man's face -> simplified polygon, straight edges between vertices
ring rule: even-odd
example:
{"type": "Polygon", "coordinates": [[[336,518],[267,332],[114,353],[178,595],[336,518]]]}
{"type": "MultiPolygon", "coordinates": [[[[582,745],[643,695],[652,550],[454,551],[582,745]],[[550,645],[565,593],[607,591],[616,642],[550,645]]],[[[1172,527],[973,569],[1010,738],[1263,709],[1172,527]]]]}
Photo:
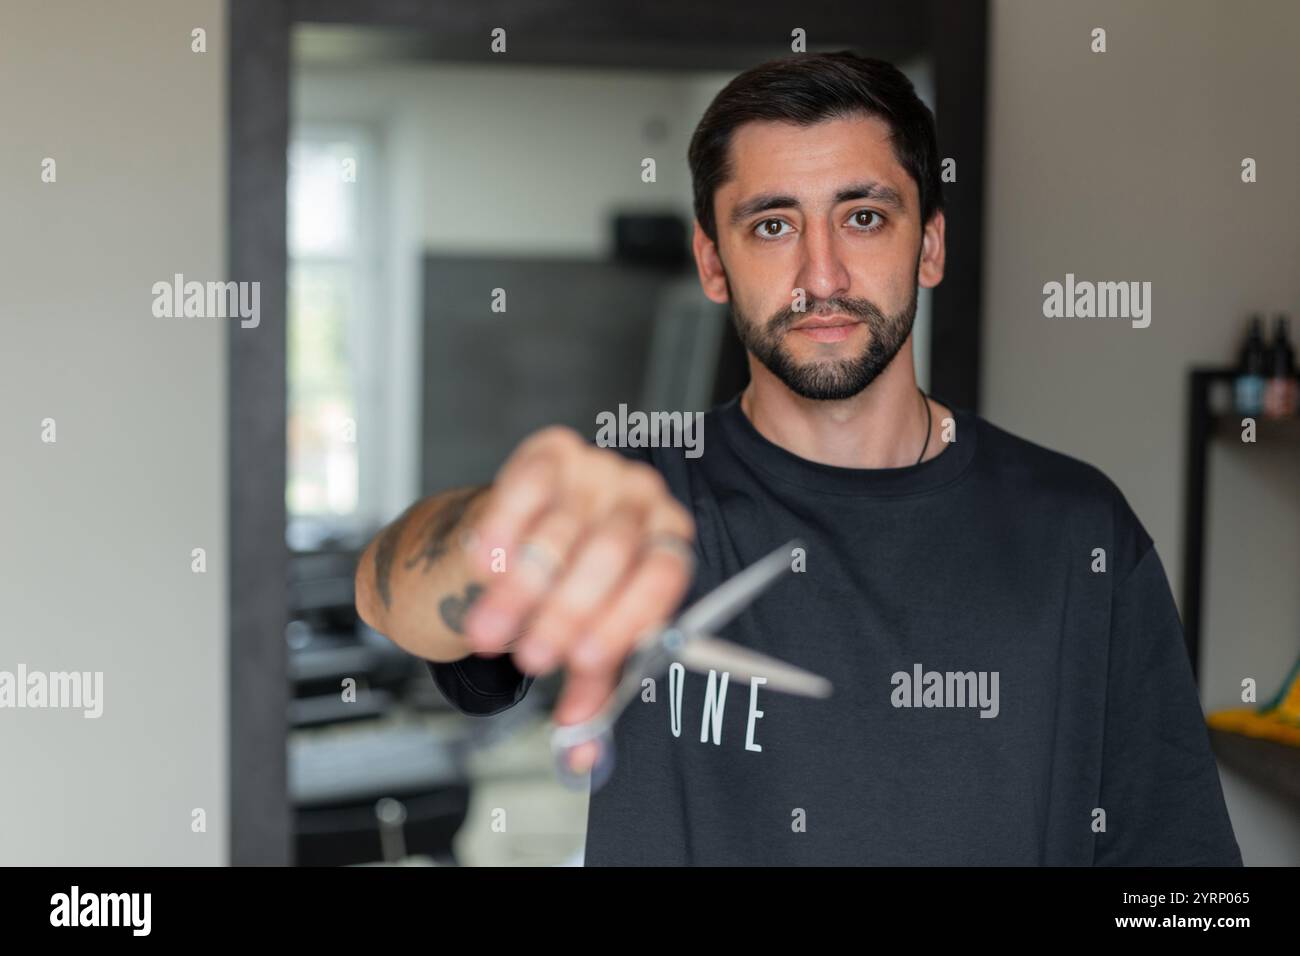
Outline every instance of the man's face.
{"type": "Polygon", "coordinates": [[[930,287],[942,277],[942,216],[936,216],[937,229],[921,230],[917,186],[893,155],[888,126],[878,119],[861,116],[822,122],[809,127],[773,122],[749,122],[735,131],[730,145],[734,176],[715,193],[718,240],[715,254],[697,227],[696,250],[706,293],[716,301],[728,301],[739,336],[748,350],[793,392],[809,399],[840,400],[860,393],[886,368],[910,336],[915,314],[919,281],[930,287]]]}

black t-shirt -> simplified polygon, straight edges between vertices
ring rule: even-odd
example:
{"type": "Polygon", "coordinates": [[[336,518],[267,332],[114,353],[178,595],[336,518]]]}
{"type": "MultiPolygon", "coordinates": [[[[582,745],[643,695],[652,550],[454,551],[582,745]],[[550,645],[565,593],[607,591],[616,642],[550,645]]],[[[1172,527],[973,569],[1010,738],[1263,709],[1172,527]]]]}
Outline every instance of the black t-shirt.
{"type": "MultiPolygon", "coordinates": [[[[720,635],[831,679],[835,691],[824,699],[788,696],[752,682],[688,671],[679,680],[659,679],[653,701],[634,700],[615,727],[616,767],[607,784],[590,797],[586,865],[1240,865],[1174,601],[1151,539],[1116,486],[1096,468],[1011,435],[970,412],[954,408],[955,432],[940,454],[916,466],[854,470],[805,460],[763,438],[739,407],[738,396],[705,416],[703,455],[688,459],[680,448],[626,449],[656,467],[696,520],[699,567],[686,604],[793,537],[804,542],[803,570],[785,575],[720,635]]],[[[494,714],[521,700],[531,684],[506,656],[429,665],[441,692],[464,713],[494,714]]]]}

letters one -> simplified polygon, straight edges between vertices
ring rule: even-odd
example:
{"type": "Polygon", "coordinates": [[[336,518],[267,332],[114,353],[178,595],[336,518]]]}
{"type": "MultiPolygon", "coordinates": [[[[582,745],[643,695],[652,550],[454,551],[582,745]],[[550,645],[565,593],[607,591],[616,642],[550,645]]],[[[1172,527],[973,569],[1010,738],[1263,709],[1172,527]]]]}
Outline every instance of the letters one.
{"type": "MultiPolygon", "coordinates": [[[[700,733],[700,743],[722,744],[722,722],[730,677],[729,672],[722,672],[720,678],[717,670],[710,670],[703,704],[700,733]]],[[[682,706],[683,690],[686,668],[679,662],[673,662],[668,670],[670,728],[674,737],[680,737],[682,732],[682,706]]],[[[756,723],[765,713],[757,708],[759,687],[767,682],[766,678],[754,675],[750,681],[750,689],[744,750],[761,753],[762,747],[755,740],[756,723]]]]}

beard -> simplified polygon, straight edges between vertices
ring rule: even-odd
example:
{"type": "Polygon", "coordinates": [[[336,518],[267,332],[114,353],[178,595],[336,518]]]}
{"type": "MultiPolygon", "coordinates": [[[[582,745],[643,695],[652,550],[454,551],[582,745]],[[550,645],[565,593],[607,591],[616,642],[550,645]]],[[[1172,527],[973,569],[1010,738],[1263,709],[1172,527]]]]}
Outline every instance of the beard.
{"type": "Polygon", "coordinates": [[[751,321],[739,314],[728,280],[727,285],[732,319],[741,342],[758,360],[790,390],[806,399],[826,401],[844,400],[859,394],[889,365],[911,334],[917,306],[918,286],[913,282],[910,300],[900,312],[889,316],[868,300],[859,298],[834,298],[825,300],[824,307],[797,312],[787,306],[765,322],[751,321]],[[798,362],[783,343],[784,335],[796,324],[812,315],[827,315],[839,313],[863,321],[870,333],[869,340],[858,355],[845,358],[798,362]]]}

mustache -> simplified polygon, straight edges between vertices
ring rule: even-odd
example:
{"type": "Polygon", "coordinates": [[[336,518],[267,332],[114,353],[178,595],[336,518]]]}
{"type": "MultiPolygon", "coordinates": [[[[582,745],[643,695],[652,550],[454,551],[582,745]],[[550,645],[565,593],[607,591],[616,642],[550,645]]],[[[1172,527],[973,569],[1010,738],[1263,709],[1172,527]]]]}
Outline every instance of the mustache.
{"type": "Polygon", "coordinates": [[[863,299],[830,299],[818,307],[797,311],[788,306],[775,314],[766,322],[767,333],[776,335],[789,330],[793,325],[810,317],[826,317],[838,314],[847,315],[871,325],[884,321],[884,313],[869,300],[863,299]]]}

